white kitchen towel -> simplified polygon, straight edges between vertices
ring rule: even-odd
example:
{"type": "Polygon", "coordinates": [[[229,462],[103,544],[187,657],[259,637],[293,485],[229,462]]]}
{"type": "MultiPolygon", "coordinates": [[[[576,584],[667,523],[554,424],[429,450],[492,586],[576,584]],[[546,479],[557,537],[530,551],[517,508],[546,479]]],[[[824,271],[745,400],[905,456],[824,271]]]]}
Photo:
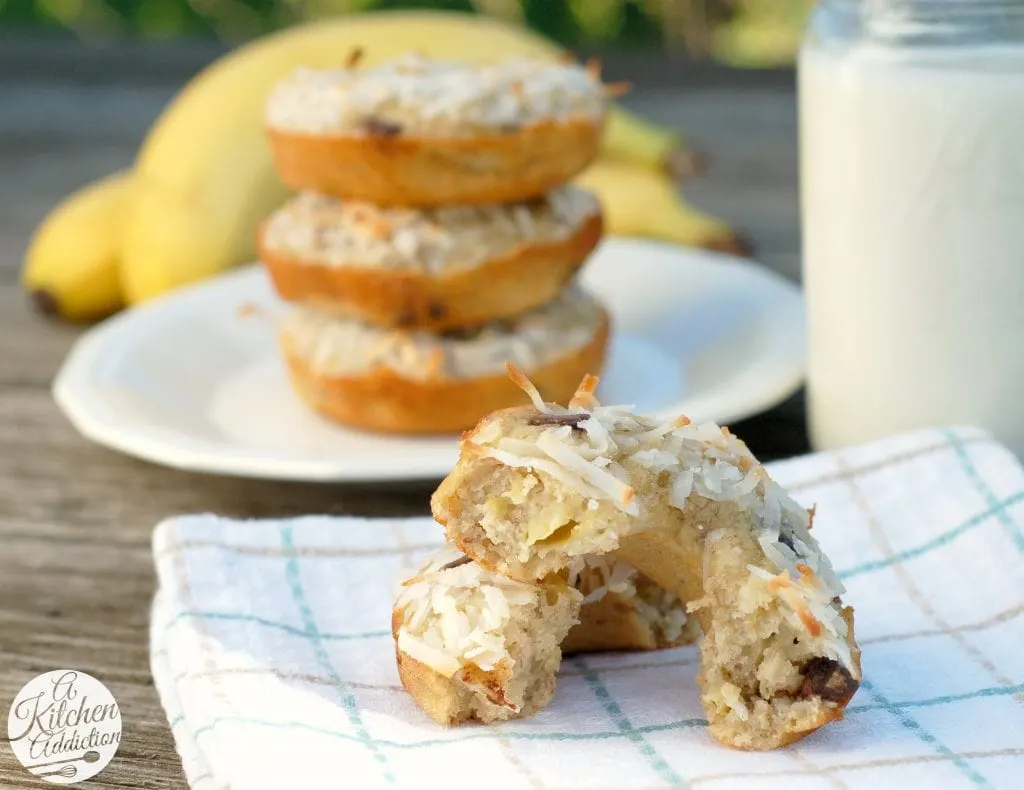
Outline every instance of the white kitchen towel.
{"type": "Polygon", "coordinates": [[[159,585],[152,618],[152,669],[191,786],[256,790],[284,788],[444,788],[450,790],[645,788],[871,788],[997,788],[1024,788],[1024,472],[1012,455],[978,430],[922,431],[839,453],[819,454],[774,464],[771,471],[805,505],[817,504],[815,531],[847,587],[863,652],[864,682],[841,723],[830,725],[794,746],[771,753],[744,753],[718,746],[705,731],[695,678],[698,659],[695,647],[650,653],[595,655],[565,660],[552,704],[533,718],[497,726],[438,727],[422,713],[399,685],[389,629],[392,586],[398,574],[440,543],[442,531],[431,520],[312,517],[275,521],[233,521],[207,515],[177,517],[159,525],[153,538],[159,585]]]}

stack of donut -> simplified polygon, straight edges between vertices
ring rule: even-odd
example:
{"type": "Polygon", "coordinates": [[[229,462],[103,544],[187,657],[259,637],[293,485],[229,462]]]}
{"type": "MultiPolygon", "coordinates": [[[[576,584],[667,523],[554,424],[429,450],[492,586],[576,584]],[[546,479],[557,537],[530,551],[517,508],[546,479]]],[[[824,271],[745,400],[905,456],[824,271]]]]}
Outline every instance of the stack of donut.
{"type": "Polygon", "coordinates": [[[284,319],[279,337],[293,385],[309,407],[332,420],[359,428],[402,433],[444,433],[470,428],[486,413],[522,402],[523,395],[504,374],[507,361],[526,371],[549,400],[567,400],[583,375],[601,369],[610,328],[606,310],[575,283],[575,275],[602,236],[601,210],[594,194],[566,184],[596,156],[606,113],[606,89],[595,69],[573,64],[516,59],[484,66],[438,61],[412,55],[372,68],[360,68],[358,51],[344,68],[298,71],[278,85],[268,99],[265,121],[277,172],[297,195],[260,226],[259,253],[280,296],[296,308],[284,319]]]}

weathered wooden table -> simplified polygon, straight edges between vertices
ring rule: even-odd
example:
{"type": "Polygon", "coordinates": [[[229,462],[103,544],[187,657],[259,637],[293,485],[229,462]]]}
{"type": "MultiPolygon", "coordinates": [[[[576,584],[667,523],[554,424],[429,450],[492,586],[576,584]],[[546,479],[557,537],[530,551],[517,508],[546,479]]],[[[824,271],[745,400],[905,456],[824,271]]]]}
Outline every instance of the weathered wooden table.
{"type": "MultiPolygon", "coordinates": [[[[88,443],[61,417],[48,392],[51,379],[80,329],[51,323],[31,313],[18,286],[18,269],[32,229],[59,198],[88,180],[128,165],[149,123],[187,77],[220,51],[214,44],[126,45],[96,51],[77,44],[14,38],[0,38],[0,392],[0,723],[19,688],[37,674],[57,668],[76,668],[98,677],[110,688],[123,710],[124,736],[115,760],[89,787],[181,787],[185,784],[168,727],[152,684],[147,656],[147,624],[154,583],[149,537],[156,521],[175,513],[198,511],[254,516],[323,512],[373,515],[426,513],[429,485],[398,488],[278,484],[186,474],[127,458],[88,443]]],[[[734,222],[752,241],[762,262],[793,277],[798,267],[795,107],[791,72],[739,73],[638,59],[607,64],[612,76],[632,79],[637,86],[628,104],[683,129],[709,152],[714,162],[711,173],[687,189],[693,202],[734,222]]],[[[781,407],[734,427],[764,457],[786,456],[806,449],[801,402],[797,397],[781,407]]],[[[40,787],[16,761],[6,740],[0,740],[0,787],[40,787]]]]}

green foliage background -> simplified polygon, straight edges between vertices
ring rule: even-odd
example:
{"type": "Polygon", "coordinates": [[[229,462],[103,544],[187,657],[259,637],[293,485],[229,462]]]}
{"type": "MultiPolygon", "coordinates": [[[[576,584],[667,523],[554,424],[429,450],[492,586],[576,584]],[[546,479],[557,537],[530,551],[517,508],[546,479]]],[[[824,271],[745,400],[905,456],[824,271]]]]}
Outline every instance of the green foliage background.
{"type": "Polygon", "coordinates": [[[489,14],[524,23],[569,46],[592,45],[625,49],[652,48],[687,51],[692,57],[712,57],[737,65],[774,65],[791,61],[813,0],[0,0],[0,29],[31,28],[61,31],[89,38],[128,36],[160,39],[181,36],[214,36],[231,42],[245,39],[303,20],[380,8],[439,8],[489,14]]]}

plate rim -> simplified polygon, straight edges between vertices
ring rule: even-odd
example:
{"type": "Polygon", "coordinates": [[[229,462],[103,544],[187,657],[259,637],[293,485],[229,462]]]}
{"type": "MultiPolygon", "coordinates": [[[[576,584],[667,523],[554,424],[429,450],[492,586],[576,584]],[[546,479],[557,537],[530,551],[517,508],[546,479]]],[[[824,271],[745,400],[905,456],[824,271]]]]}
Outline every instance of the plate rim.
{"type": "MultiPolygon", "coordinates": [[[[259,263],[250,263],[201,282],[193,283],[121,312],[88,329],[70,347],[51,385],[52,398],[73,426],[88,440],[128,456],[166,467],[191,472],[252,479],[337,483],[410,482],[438,479],[449,472],[457,456],[457,446],[453,440],[450,454],[440,450],[426,462],[422,459],[412,467],[399,465],[349,464],[339,467],[336,462],[300,458],[272,459],[251,452],[217,453],[215,448],[229,449],[230,443],[197,443],[185,434],[162,438],[159,426],[150,425],[140,430],[111,422],[92,379],[105,346],[121,332],[123,325],[137,322],[142,314],[155,321],[169,309],[180,309],[180,304],[206,295],[210,290],[230,289],[232,282],[253,277],[259,263]]],[[[734,400],[715,419],[720,425],[753,416],[785,400],[800,388],[806,373],[805,310],[803,293],[796,283],[753,260],[725,253],[677,245],[663,241],[631,237],[611,236],[603,240],[601,246],[645,247],[669,254],[686,256],[688,265],[737,268],[745,277],[757,279],[801,308],[797,319],[799,344],[788,366],[777,371],[770,385],[734,400]]],[[[679,409],[669,406],[658,410],[658,414],[676,414],[679,409]]],[[[389,437],[382,435],[379,440],[386,442],[389,437]]]]}

